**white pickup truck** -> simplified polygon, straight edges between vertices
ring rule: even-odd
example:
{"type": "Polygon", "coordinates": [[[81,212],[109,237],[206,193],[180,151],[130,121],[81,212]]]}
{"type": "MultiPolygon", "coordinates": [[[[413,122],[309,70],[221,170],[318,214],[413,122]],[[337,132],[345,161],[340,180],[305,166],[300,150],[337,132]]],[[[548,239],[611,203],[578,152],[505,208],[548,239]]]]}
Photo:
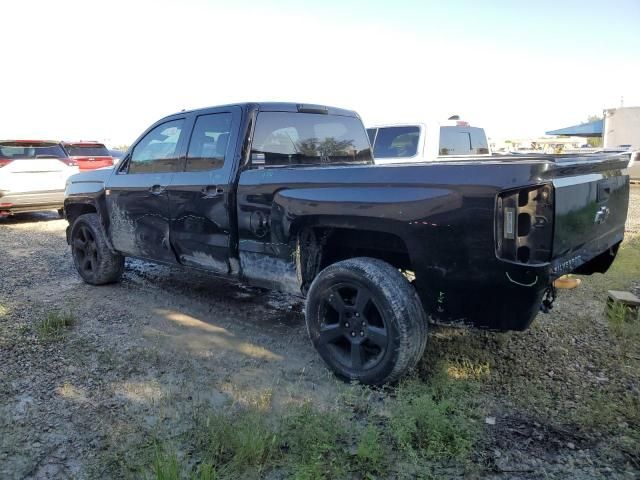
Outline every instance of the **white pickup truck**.
{"type": "Polygon", "coordinates": [[[448,122],[412,123],[372,126],[367,129],[376,164],[440,161],[463,156],[491,155],[484,129],[470,126],[467,122],[461,121],[456,116],[450,118],[448,122]]]}

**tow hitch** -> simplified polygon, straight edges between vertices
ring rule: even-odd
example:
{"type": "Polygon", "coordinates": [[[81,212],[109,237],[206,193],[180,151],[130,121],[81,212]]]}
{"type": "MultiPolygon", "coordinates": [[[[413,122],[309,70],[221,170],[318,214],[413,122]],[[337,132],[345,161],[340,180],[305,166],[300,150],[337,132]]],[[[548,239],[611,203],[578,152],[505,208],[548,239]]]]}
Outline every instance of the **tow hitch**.
{"type": "Polygon", "coordinates": [[[552,283],[545,291],[542,302],[540,306],[540,311],[544,313],[550,313],[553,307],[553,304],[556,298],[556,288],[552,283]]]}

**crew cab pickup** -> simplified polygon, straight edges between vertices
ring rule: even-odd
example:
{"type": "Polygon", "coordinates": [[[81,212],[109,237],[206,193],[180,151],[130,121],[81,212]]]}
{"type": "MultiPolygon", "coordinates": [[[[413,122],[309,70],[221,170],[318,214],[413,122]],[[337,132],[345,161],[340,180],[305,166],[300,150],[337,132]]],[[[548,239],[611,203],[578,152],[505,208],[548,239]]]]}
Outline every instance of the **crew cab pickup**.
{"type": "Polygon", "coordinates": [[[454,160],[459,157],[476,156],[487,156],[491,154],[484,128],[470,126],[468,122],[459,120],[459,116],[454,116],[445,122],[428,122],[370,126],[367,131],[373,150],[374,159],[376,164],[387,164],[454,160]]]}
{"type": "Polygon", "coordinates": [[[553,280],[567,273],[605,272],[613,261],[623,237],[629,195],[628,154],[571,156],[459,157],[455,161],[373,166],[371,147],[360,118],[354,112],[325,106],[279,103],[245,103],[177,113],[158,121],[140,136],[117,167],[76,174],[67,184],[65,200],[68,239],[77,271],[87,283],[99,285],[119,280],[126,256],[193,268],[306,297],[305,316],[311,341],[336,375],[369,384],[393,382],[419,361],[425,346],[429,321],[499,330],[525,330],[539,311],[544,296],[551,296],[553,280]]]}

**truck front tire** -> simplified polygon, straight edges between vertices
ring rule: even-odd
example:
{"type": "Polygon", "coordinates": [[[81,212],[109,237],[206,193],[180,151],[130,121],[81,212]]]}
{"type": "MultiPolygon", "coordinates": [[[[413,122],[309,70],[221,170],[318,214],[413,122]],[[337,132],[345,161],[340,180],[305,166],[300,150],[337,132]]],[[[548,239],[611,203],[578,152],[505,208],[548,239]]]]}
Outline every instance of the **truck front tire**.
{"type": "Polygon", "coordinates": [[[307,295],[306,312],[306,322],[311,341],[329,367],[341,378],[372,385],[380,385],[394,382],[417,364],[424,351],[427,335],[427,319],[421,303],[414,288],[396,268],[385,262],[377,259],[361,257],[338,262],[325,268],[314,280],[307,295]]]}
{"type": "Polygon", "coordinates": [[[72,255],[76,269],[84,281],[93,285],[100,285],[114,282],[118,280],[124,271],[124,257],[114,253],[110,250],[106,243],[104,230],[96,213],[88,213],[77,217],[73,223],[70,236],[72,255]]]}

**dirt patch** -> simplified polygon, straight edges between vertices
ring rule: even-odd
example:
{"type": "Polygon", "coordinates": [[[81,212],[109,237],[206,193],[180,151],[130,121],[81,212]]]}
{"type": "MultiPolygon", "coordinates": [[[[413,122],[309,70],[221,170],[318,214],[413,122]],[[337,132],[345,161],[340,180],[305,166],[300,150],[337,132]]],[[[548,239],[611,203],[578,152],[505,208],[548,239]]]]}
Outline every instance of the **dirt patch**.
{"type": "MultiPolygon", "coordinates": [[[[396,391],[375,391],[338,382],[327,370],[308,341],[301,304],[296,298],[235,284],[205,274],[128,259],[121,283],[97,288],[84,284],[76,273],[63,235],[67,224],[50,212],[0,220],[0,273],[0,478],[134,478],[146,468],[144,452],[153,452],[153,441],[178,439],[195,425],[193,412],[203,407],[227,413],[241,407],[265,409],[277,416],[309,402],[316,410],[343,412],[351,425],[392,425],[396,391]],[[41,337],[39,327],[45,319],[69,315],[73,320],[61,326],[54,339],[41,337]]],[[[640,418],[637,410],[640,384],[640,346],[614,335],[603,312],[607,288],[637,288],[640,271],[634,262],[640,248],[631,242],[624,265],[617,262],[612,273],[585,278],[583,289],[562,295],[551,315],[540,315],[529,332],[494,334],[432,327],[427,350],[413,382],[427,382],[435,364],[443,365],[452,382],[474,382],[474,414],[469,421],[478,423],[480,435],[466,462],[433,463],[437,477],[516,478],[636,478],[640,473],[640,418]]],[[[634,187],[627,227],[630,236],[638,237],[640,189],[634,187]]],[[[412,476],[416,470],[403,469],[400,459],[378,478],[412,476]]]]}

